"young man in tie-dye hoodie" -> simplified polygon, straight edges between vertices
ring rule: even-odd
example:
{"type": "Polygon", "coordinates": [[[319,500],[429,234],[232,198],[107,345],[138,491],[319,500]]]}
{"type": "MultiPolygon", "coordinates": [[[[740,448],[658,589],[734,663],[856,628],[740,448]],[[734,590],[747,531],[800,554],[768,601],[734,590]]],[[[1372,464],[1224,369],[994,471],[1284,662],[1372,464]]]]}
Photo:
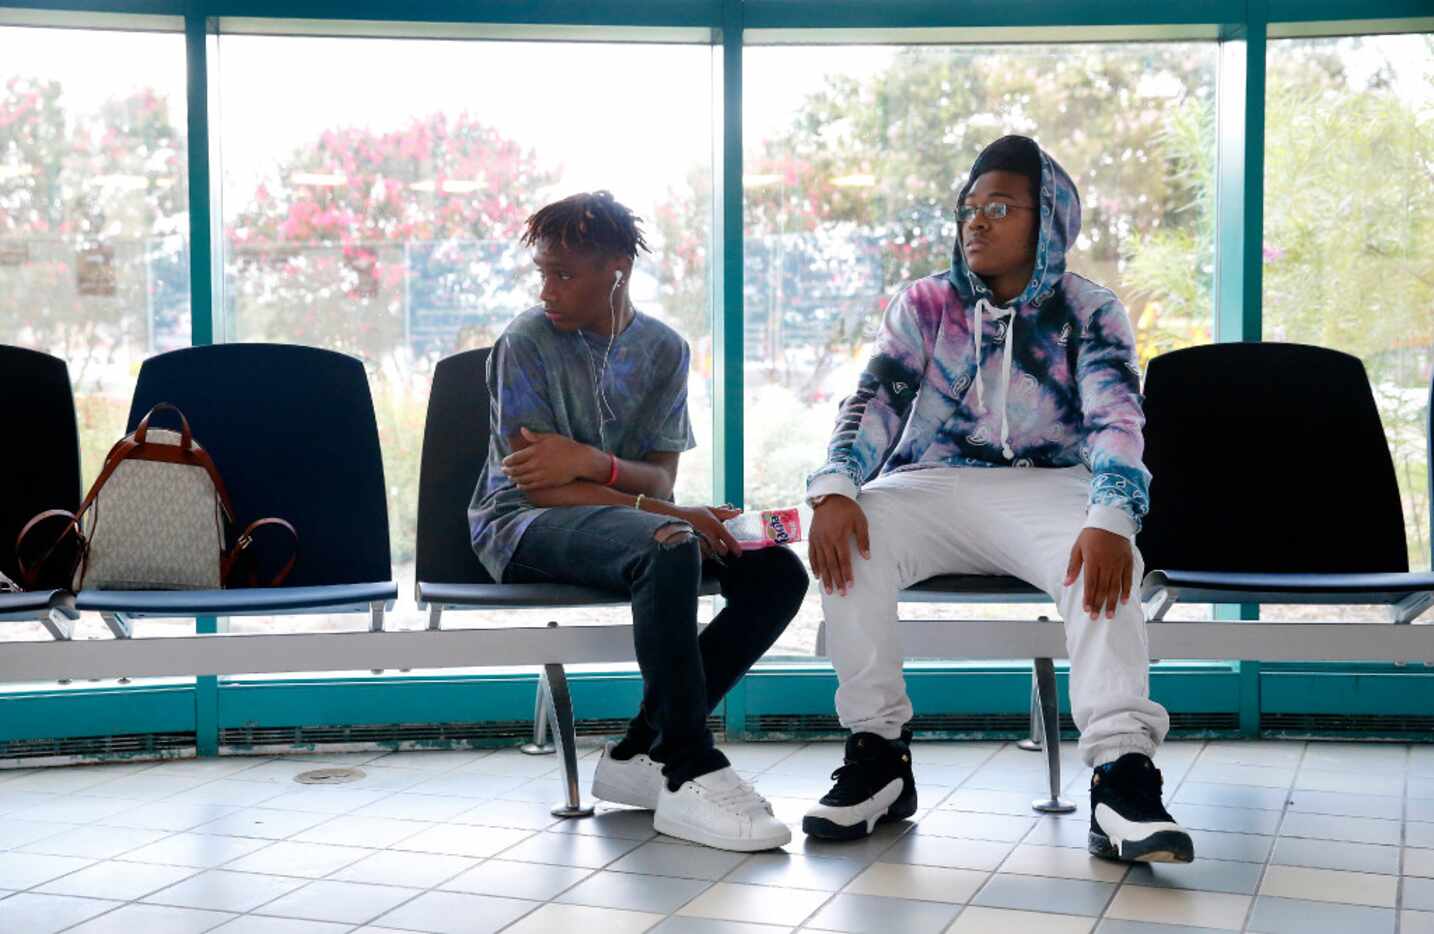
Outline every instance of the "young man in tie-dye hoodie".
{"type": "Polygon", "coordinates": [[[900,294],[887,310],[873,357],[838,417],[826,464],[810,478],[807,492],[815,510],[810,541],[811,570],[822,580],[828,651],[839,676],[836,708],[851,736],[833,788],[803,819],[807,834],[844,840],[866,836],[879,821],[910,817],[917,808],[908,729],[912,708],[903,679],[896,604],[898,590],[936,574],[1016,575],[1050,594],[1063,615],[1071,664],[1070,695],[1083,758],[1092,768],[1090,850],[1100,856],[1130,860],[1190,861],[1192,841],[1161,804],[1161,779],[1150,758],[1168,729],[1168,714],[1149,698],[1147,642],[1140,602],[1130,600],[1144,567],[1132,540],[1147,509],[1150,476],[1142,463],[1142,403],[1132,329],[1126,311],[1112,291],[1066,270],[1066,254],[1081,229],[1079,192],[1061,166],[1027,137],[1007,136],[990,145],[977,159],[958,198],[958,234],[950,270],[920,280],[900,294]]]}

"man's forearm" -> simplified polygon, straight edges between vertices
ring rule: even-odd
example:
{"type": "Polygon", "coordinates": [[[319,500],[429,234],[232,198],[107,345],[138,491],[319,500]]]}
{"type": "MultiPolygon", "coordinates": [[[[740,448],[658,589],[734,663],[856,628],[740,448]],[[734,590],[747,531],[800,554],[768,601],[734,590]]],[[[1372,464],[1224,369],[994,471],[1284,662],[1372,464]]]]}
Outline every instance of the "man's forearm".
{"type": "MultiPolygon", "coordinates": [[[[665,500],[671,498],[673,481],[670,472],[661,465],[618,458],[617,463],[617,479],[611,488],[634,496],[638,494],[665,500]]],[[[612,459],[610,455],[595,448],[591,448],[591,464],[576,482],[588,481],[605,486],[612,473],[612,459]]]]}
{"type": "MultiPolygon", "coordinates": [[[[636,497],[621,490],[584,480],[578,480],[559,486],[530,491],[524,494],[535,507],[587,506],[613,505],[632,507],[635,503],[636,497]]],[[[645,498],[643,504],[644,511],[664,513],[673,507],[657,498],[645,498]]]]}
{"type": "Polygon", "coordinates": [[[627,493],[638,494],[668,501],[673,496],[672,478],[668,471],[659,465],[644,462],[619,459],[618,479],[614,488],[627,493]]]}

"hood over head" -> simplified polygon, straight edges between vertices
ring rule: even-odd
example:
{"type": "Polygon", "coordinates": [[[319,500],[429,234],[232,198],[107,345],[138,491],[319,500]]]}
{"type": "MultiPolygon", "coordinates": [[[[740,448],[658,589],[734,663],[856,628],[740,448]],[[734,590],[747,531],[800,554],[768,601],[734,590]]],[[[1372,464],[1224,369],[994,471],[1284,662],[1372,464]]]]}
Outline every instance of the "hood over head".
{"type": "MultiPolygon", "coordinates": [[[[976,159],[958,197],[958,204],[963,201],[980,175],[995,170],[1013,171],[1038,181],[1035,187],[1039,202],[1039,222],[1034,269],[1030,282],[1010,306],[1041,304],[1053,292],[1066,271],[1066,251],[1080,234],[1081,208],[1077,187],[1064,169],[1030,137],[1009,134],[988,145],[976,159]]],[[[967,266],[958,230],[948,278],[964,302],[968,304],[983,298],[990,300],[991,294],[982,279],[967,266]]]]}

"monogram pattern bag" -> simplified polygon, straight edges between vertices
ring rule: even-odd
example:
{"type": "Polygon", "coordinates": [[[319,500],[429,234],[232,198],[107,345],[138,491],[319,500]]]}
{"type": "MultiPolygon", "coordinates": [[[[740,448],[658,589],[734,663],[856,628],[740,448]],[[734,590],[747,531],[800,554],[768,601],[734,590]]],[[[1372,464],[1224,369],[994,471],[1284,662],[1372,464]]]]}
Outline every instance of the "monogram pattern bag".
{"type": "Polygon", "coordinates": [[[75,585],[100,589],[137,590],[219,589],[222,583],[221,570],[225,548],[225,526],[232,513],[222,482],[207,455],[186,433],[150,428],[142,424],[133,436],[136,447],[119,451],[110,474],[83,515],[82,532],[87,544],[87,556],[75,585]]]}
{"type": "MultiPolygon", "coordinates": [[[[245,528],[231,551],[226,552],[226,531],[234,516],[229,496],[213,460],[192,435],[188,421],[176,407],[162,403],[146,414],[134,431],[112,447],[99,476],[77,512],[49,510],[33,518],[22,531],[17,550],[32,530],[55,519],[67,521],[59,539],[32,569],[21,563],[22,576],[33,578],[61,543],[72,534],[80,540],[79,557],[73,572],[73,588],[124,590],[205,590],[233,586],[236,568],[252,564],[245,558],[256,528],[279,525],[289,532],[297,546],[297,534],[289,523],[277,518],[262,519],[245,528]],[[150,427],[151,418],[162,409],[176,414],[181,426],[180,432],[150,427]]],[[[279,585],[292,569],[296,554],[268,584],[279,585]]],[[[251,572],[244,586],[260,585],[251,572]]]]}

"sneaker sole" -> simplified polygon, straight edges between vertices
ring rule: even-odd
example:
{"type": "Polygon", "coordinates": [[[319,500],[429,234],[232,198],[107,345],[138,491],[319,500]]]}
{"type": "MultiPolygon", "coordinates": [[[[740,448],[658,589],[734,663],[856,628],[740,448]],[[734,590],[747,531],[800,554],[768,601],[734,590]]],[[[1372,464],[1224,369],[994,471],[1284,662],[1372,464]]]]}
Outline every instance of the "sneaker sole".
{"type": "Polygon", "coordinates": [[[824,818],[808,816],[803,818],[802,829],[805,834],[818,839],[845,842],[864,838],[870,835],[879,824],[904,820],[914,815],[917,809],[916,796],[912,794],[909,801],[899,797],[890,807],[860,823],[849,825],[841,825],[824,818]]]}
{"type": "Polygon", "coordinates": [[[1117,847],[1106,835],[1094,832],[1089,833],[1088,849],[1091,854],[1105,859],[1123,862],[1157,862],[1190,863],[1194,860],[1193,843],[1188,835],[1172,831],[1160,831],[1140,841],[1121,841],[1117,847]]]}
{"type": "Polygon", "coordinates": [[[653,829],[662,834],[717,849],[739,852],[756,852],[778,848],[790,842],[792,833],[784,827],[781,834],[773,834],[765,838],[728,838],[711,834],[701,829],[665,819],[655,815],[653,823],[653,829]]]}
{"type": "Polygon", "coordinates": [[[657,806],[657,795],[645,798],[640,794],[627,787],[611,784],[594,779],[591,789],[592,796],[606,802],[622,804],[650,811],[655,811],[657,806]]]}

